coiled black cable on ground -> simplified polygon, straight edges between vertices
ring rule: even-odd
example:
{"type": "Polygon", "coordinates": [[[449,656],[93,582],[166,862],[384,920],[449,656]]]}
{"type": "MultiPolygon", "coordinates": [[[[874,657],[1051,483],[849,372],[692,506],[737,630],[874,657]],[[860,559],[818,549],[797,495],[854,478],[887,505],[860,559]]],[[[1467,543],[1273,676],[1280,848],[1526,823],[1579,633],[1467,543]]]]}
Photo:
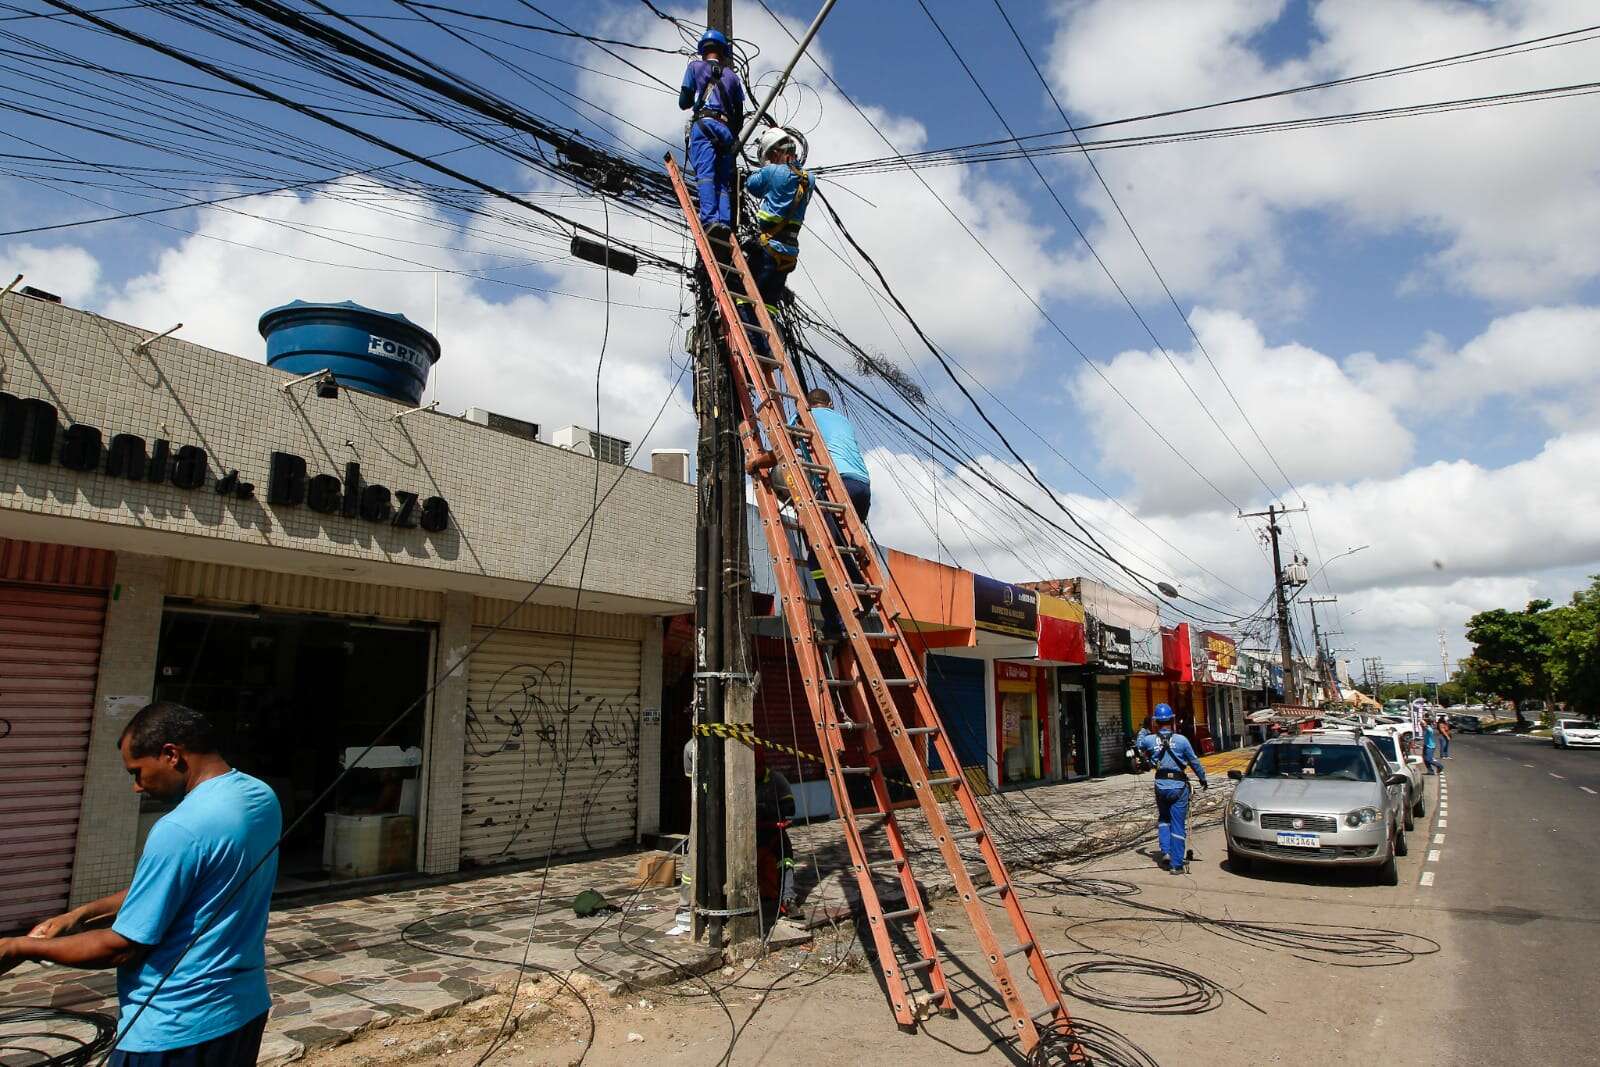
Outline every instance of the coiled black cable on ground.
{"type": "Polygon", "coordinates": [[[1078,1050],[1087,1055],[1089,1063],[1097,1067],[1159,1067],[1157,1061],[1146,1051],[1120,1032],[1080,1016],[1073,1016],[1070,1035],[1061,1031],[1041,1029],[1039,1042],[1027,1056],[1028,1067],[1080,1067],[1082,1061],[1072,1059],[1078,1050]]]}
{"type": "Polygon", "coordinates": [[[1058,981],[1062,991],[1084,1002],[1119,1011],[1160,1015],[1196,1015],[1211,1011],[1221,1006],[1228,991],[1209,978],[1175,965],[1138,957],[1115,954],[1073,953],[1077,958],[1058,971],[1058,981]]]}
{"type": "Polygon", "coordinates": [[[19,1007],[0,1010],[0,1064],[27,1064],[31,1067],[79,1067],[90,1063],[94,1057],[109,1048],[116,1034],[116,1019],[101,1013],[76,1011],[51,1007],[19,1007]]]}

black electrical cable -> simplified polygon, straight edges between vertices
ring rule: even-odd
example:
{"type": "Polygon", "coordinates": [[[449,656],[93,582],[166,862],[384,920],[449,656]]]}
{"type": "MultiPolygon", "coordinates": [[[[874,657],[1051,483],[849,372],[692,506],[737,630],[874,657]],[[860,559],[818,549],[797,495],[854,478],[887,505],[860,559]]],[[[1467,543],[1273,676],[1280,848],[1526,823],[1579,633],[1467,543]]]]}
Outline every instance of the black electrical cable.
{"type": "Polygon", "coordinates": [[[35,1067],[84,1067],[92,1062],[95,1056],[108,1051],[116,1034],[116,1019],[102,1013],[76,1011],[62,1008],[21,1006],[0,1009],[0,1062],[25,1063],[35,1067]]]}
{"type": "Polygon", "coordinates": [[[1069,121],[1064,129],[909,153],[869,160],[853,161],[817,170],[820,174],[874,167],[904,165],[927,159],[941,158],[982,149],[996,148],[1095,130],[1190,114],[1241,104],[1263,101],[1352,84],[1516,55],[1595,40],[1596,36],[1582,36],[1600,30],[1600,25],[1591,25],[1554,34],[1357,75],[1217,101],[1074,126],[1069,121]]]}
{"type": "Polygon", "coordinates": [[[1159,1015],[1199,1015],[1222,1007],[1226,991],[1214,981],[1193,971],[1168,963],[1120,954],[1072,953],[1070,961],[1058,973],[1058,982],[1063,992],[1088,1003],[1124,1012],[1159,1015]],[[1142,987],[1136,991],[1117,983],[1131,979],[1142,987]],[[1150,991],[1165,986],[1167,991],[1150,991]]]}

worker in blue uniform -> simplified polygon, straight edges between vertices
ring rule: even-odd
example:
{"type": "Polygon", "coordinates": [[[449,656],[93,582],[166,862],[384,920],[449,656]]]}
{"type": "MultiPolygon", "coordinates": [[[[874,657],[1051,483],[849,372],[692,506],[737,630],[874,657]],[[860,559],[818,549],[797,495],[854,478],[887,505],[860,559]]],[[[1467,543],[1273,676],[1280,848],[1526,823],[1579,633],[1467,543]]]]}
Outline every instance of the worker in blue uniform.
{"type": "Polygon", "coordinates": [[[1169,871],[1174,874],[1182,874],[1188,853],[1186,825],[1192,791],[1185,767],[1193,767],[1202,789],[1209,789],[1204,769],[1189,740],[1175,731],[1175,714],[1169,705],[1162,703],[1156,706],[1152,717],[1157,733],[1142,735],[1137,745],[1149,763],[1153,764],[1156,773],[1155,790],[1158,813],[1158,840],[1161,851],[1167,856],[1169,871]]]}
{"type": "Polygon", "coordinates": [[[729,40],[720,30],[706,29],[697,47],[699,57],[688,64],[680,90],[679,109],[691,111],[687,156],[694,173],[698,195],[698,216],[710,237],[730,237],[733,223],[733,192],[736,182],[734,144],[743,122],[745,95],[740,79],[729,63],[729,40]]]}
{"type": "Polygon", "coordinates": [[[784,127],[771,127],[760,136],[757,147],[762,166],[750,174],[745,183],[746,192],[761,199],[754,214],[760,234],[747,251],[752,273],[763,300],[769,305],[776,305],[783,294],[789,274],[796,268],[799,252],[798,241],[814,185],[811,175],[797,164],[797,147],[794,136],[784,127]]]}

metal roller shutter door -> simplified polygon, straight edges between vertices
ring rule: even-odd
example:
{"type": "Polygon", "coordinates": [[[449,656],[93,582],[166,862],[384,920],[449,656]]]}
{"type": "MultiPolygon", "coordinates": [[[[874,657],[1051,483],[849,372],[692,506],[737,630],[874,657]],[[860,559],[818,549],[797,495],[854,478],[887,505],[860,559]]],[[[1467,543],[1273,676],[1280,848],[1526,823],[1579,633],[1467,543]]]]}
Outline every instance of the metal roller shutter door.
{"type": "Polygon", "coordinates": [[[0,856],[0,932],[66,909],[93,711],[106,602],[105,593],[0,583],[0,856]]]}
{"type": "Polygon", "coordinates": [[[574,650],[571,634],[475,629],[474,640],[488,635],[471,655],[463,778],[462,859],[465,865],[544,857],[552,846],[557,853],[598,849],[634,840],[637,822],[641,651],[640,642],[578,637],[568,707],[569,659],[574,650]]]}
{"type": "Polygon", "coordinates": [[[1124,766],[1127,742],[1124,736],[1121,688],[1101,688],[1097,689],[1097,703],[1096,707],[1100,755],[1099,773],[1104,774],[1124,766]]]}

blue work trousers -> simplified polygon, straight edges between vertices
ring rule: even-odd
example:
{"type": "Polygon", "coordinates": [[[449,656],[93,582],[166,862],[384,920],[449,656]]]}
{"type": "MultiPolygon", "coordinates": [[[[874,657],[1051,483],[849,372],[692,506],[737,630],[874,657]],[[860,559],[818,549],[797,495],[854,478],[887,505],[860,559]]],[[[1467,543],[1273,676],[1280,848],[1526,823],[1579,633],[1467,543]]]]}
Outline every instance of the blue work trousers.
{"type": "Polygon", "coordinates": [[[703,117],[691,122],[687,152],[695,177],[698,195],[698,214],[703,227],[718,223],[732,228],[732,192],[736,178],[733,148],[734,135],[725,124],[715,118],[703,117]]]}
{"type": "MultiPolygon", "coordinates": [[[[841,636],[844,632],[842,618],[819,564],[815,551],[808,550],[807,563],[820,596],[824,635],[830,637],[841,636]]],[[[871,508],[871,494],[870,483],[847,475],[841,475],[841,480],[859,519],[865,523],[871,508]]],[[[842,559],[851,582],[862,583],[863,575],[853,555],[845,554],[842,559]]],[[[840,522],[830,514],[826,520],[836,544],[844,542],[840,522]]]]}
{"type": "Polygon", "coordinates": [[[1171,869],[1180,870],[1184,867],[1187,854],[1187,819],[1192,789],[1186,780],[1167,779],[1156,779],[1155,792],[1158,811],[1158,840],[1161,851],[1167,855],[1171,869]]]}
{"type": "Polygon", "coordinates": [[[1436,753],[1436,748],[1432,746],[1425,746],[1423,751],[1425,765],[1429,773],[1437,773],[1440,768],[1436,753]]]}

